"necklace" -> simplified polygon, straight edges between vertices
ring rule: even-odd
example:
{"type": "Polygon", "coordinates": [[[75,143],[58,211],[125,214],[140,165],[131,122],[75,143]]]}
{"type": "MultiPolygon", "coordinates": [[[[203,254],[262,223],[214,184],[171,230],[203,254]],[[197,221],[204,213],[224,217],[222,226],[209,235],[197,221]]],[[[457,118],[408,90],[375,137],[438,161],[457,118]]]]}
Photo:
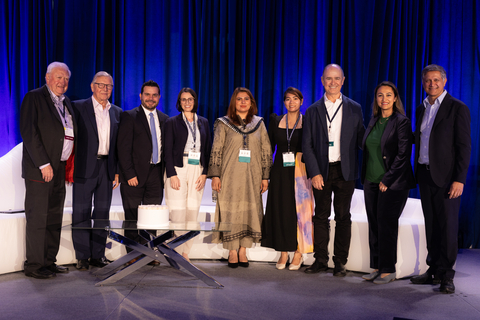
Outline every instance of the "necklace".
{"type": "Polygon", "coordinates": [[[390,116],[389,116],[385,118],[380,118],[379,120],[380,124],[384,124],[389,120],[390,116]],[[383,123],[382,121],[383,119],[383,123]]]}

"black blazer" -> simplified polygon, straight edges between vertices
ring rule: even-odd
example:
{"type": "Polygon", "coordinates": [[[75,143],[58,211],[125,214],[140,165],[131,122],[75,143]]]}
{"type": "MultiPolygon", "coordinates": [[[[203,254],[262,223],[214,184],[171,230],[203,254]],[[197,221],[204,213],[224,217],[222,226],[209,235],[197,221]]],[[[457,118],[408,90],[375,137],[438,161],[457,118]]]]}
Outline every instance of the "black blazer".
{"type": "MultiPolygon", "coordinates": [[[[120,116],[120,122],[118,131],[117,146],[117,151],[120,170],[120,182],[125,183],[136,176],[138,180],[138,187],[142,187],[146,182],[150,168],[152,153],[152,142],[151,133],[148,121],[142,106],[137,107],[137,108],[123,112],[120,116]]],[[[158,110],[156,110],[159,121],[160,122],[162,158],[161,162],[162,166],[160,180],[163,184],[164,161],[163,142],[165,138],[164,131],[164,124],[168,116],[158,110]]]]}
{"type": "MultiPolygon", "coordinates": [[[[75,154],[74,175],[74,179],[85,179],[92,178],[96,167],[98,148],[99,146],[98,131],[92,98],[72,102],[78,126],[77,147],[77,153],[75,154]]],[[[117,173],[117,162],[116,145],[120,116],[122,109],[112,104],[109,110],[110,122],[110,135],[108,161],[108,176],[109,180],[113,181],[117,173]]]]}
{"type": "MultiPolygon", "coordinates": [[[[392,190],[403,190],[415,188],[416,186],[410,161],[412,150],[412,142],[411,138],[412,134],[411,123],[407,117],[401,114],[394,112],[388,121],[381,139],[381,149],[383,161],[386,172],[382,179],[382,183],[392,190]]],[[[368,151],[365,147],[366,139],[380,117],[376,117],[371,119],[362,141],[363,153],[361,180],[362,184],[364,183],[366,171],[366,167],[368,156],[368,151]]]]}
{"type": "MultiPolygon", "coordinates": [[[[461,101],[452,97],[449,93],[447,93],[439,108],[433,124],[429,141],[429,160],[430,172],[433,180],[437,186],[442,187],[455,181],[465,184],[471,155],[470,114],[468,107],[461,101]]],[[[417,172],[417,166],[419,154],[420,142],[420,130],[425,108],[423,103],[416,108],[416,120],[417,118],[415,137],[415,172],[417,172]]]]}
{"type": "MultiPolygon", "coordinates": [[[[303,152],[303,157],[306,167],[308,177],[312,178],[319,174],[321,174],[326,182],[328,178],[329,162],[328,154],[329,148],[328,129],[326,119],[326,108],[323,96],[322,98],[313,104],[306,110],[303,128],[302,146],[303,152]]],[[[365,131],[362,112],[360,104],[342,95],[343,104],[342,109],[341,142],[341,164],[343,177],[347,181],[358,179],[358,153],[365,131]]]]}
{"type": "MultiPolygon", "coordinates": [[[[170,118],[165,123],[165,132],[164,147],[166,172],[167,178],[177,175],[176,171],[174,167],[183,167],[183,155],[188,136],[188,129],[183,117],[183,113],[170,118]]],[[[201,153],[200,163],[203,167],[203,172],[201,173],[207,175],[208,169],[208,165],[210,157],[211,147],[211,139],[208,120],[204,117],[198,116],[198,126],[200,131],[201,153]]]]}
{"type": "MultiPolygon", "coordinates": [[[[45,164],[50,163],[55,173],[59,167],[63,148],[65,132],[64,125],[52,100],[46,84],[40,88],[32,90],[26,94],[22,102],[20,113],[20,131],[23,141],[22,178],[39,181],[44,181],[39,167],[45,164]]],[[[69,99],[65,96],[63,103],[68,110],[72,117],[74,133],[74,148],[75,148],[77,133],[77,126],[74,112],[69,99]]]]}

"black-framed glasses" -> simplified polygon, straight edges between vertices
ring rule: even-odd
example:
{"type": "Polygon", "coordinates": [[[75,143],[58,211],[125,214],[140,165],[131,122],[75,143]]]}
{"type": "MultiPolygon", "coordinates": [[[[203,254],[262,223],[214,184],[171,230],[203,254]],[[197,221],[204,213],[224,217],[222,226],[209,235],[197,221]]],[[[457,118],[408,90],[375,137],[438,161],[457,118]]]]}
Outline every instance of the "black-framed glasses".
{"type": "Polygon", "coordinates": [[[180,100],[182,103],[186,103],[188,102],[190,103],[194,101],[194,98],[189,98],[187,99],[183,98],[180,100]]]}
{"type": "Polygon", "coordinates": [[[113,89],[113,85],[112,84],[96,83],[95,83],[100,89],[104,89],[106,86],[107,90],[111,90],[113,89]]]}

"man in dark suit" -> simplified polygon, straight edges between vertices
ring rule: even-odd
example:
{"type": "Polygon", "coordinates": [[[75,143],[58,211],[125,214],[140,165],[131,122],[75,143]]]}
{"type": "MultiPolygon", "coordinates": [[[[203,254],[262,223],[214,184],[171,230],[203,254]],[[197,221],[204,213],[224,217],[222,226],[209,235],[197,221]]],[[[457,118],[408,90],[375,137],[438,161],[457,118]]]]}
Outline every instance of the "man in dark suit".
{"type": "Polygon", "coordinates": [[[68,273],[68,268],[56,265],[56,257],[59,248],[65,196],[65,165],[73,151],[77,127],[72,107],[70,101],[65,95],[71,73],[67,65],[60,62],[53,62],[48,66],[46,76],[46,85],[27,93],[22,102],[20,114],[20,130],[23,141],[22,176],[25,180],[26,191],[25,198],[26,233],[26,260],[24,264],[24,272],[26,276],[42,279],[55,277],[57,273],[68,273]]]}
{"type": "MultiPolygon", "coordinates": [[[[162,150],[164,123],[168,116],[156,109],[160,98],[160,88],[156,82],[149,80],[142,85],[140,96],[141,106],[131,110],[123,112],[120,117],[120,121],[117,147],[120,170],[121,194],[126,220],[138,220],[138,205],[143,204],[161,204],[163,197],[163,180],[164,170],[162,150]]],[[[125,236],[140,243],[141,239],[136,231],[126,230],[125,236]]]]}
{"type": "Polygon", "coordinates": [[[314,242],[315,262],[304,273],[316,273],[327,270],[329,233],[329,217],[331,213],[331,203],[332,191],[334,195],[334,207],[336,223],[334,245],[334,276],[342,277],[346,275],[345,265],[348,257],[351,235],[351,223],[350,204],[358,174],[358,152],[365,131],[361,106],[341,93],[341,89],[345,79],[342,68],[334,63],[325,67],[321,80],[325,90],[325,95],[306,110],[302,146],[308,176],[312,179],[312,183],[315,200],[315,215],[312,219],[314,224],[314,242]]]}
{"type": "Polygon", "coordinates": [[[426,273],[411,278],[411,282],[415,284],[426,284],[441,283],[440,291],[446,293],[455,293],[455,287],[453,281],[455,272],[453,268],[456,260],[458,248],[458,215],[460,207],[460,201],[467,175],[471,152],[470,115],[468,107],[461,101],[452,97],[444,88],[447,80],[445,71],[443,67],[433,64],[424,68],[422,72],[422,83],[427,96],[422,104],[418,106],[416,112],[415,153],[415,171],[421,197],[422,208],[424,213],[427,245],[428,252],[427,261],[429,268],[426,273]]]}
{"type": "MultiPolygon", "coordinates": [[[[73,102],[73,107],[78,125],[77,146],[77,152],[75,156],[73,193],[73,213],[72,222],[77,225],[83,222],[90,222],[90,219],[109,219],[109,214],[112,197],[112,190],[119,186],[119,180],[117,170],[116,144],[118,131],[118,126],[122,109],[108,102],[113,89],[113,78],[106,72],[102,71],[95,74],[90,86],[93,93],[92,97],[87,99],[73,102]],[[92,213],[92,195],[94,203],[94,208],[92,213]]],[[[83,271],[88,270],[89,265],[102,267],[109,263],[105,256],[106,231],[101,229],[91,230],[73,229],[72,234],[73,243],[77,260],[76,269],[83,271]]]]}

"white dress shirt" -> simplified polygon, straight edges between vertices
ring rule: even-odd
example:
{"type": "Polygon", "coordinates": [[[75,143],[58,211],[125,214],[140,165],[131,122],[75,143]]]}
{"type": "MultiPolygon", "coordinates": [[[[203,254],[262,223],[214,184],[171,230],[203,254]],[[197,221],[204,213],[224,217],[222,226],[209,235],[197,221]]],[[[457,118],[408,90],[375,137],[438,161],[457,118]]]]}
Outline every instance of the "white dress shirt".
{"type": "Polygon", "coordinates": [[[109,155],[109,150],[110,124],[109,109],[111,108],[111,104],[107,101],[105,109],[103,107],[92,95],[92,104],[93,102],[95,116],[97,127],[99,146],[97,154],[100,155],[109,155]]]}
{"type": "MultiPolygon", "coordinates": [[[[158,162],[156,163],[159,163],[161,159],[161,133],[160,124],[156,110],[151,111],[147,109],[142,105],[142,107],[145,113],[145,114],[150,128],[150,113],[153,113],[156,129],[157,142],[158,148],[158,162]]],[[[151,163],[153,163],[152,161],[151,159],[151,163]]]]}
{"type": "Polygon", "coordinates": [[[341,161],[341,151],[340,147],[341,129],[343,114],[342,105],[330,124],[328,117],[329,116],[331,120],[335,113],[342,102],[342,94],[334,103],[328,99],[326,94],[324,94],[324,98],[326,109],[328,116],[326,115],[327,130],[329,137],[329,141],[330,145],[333,141],[333,146],[329,146],[329,162],[334,162],[341,161]]]}

